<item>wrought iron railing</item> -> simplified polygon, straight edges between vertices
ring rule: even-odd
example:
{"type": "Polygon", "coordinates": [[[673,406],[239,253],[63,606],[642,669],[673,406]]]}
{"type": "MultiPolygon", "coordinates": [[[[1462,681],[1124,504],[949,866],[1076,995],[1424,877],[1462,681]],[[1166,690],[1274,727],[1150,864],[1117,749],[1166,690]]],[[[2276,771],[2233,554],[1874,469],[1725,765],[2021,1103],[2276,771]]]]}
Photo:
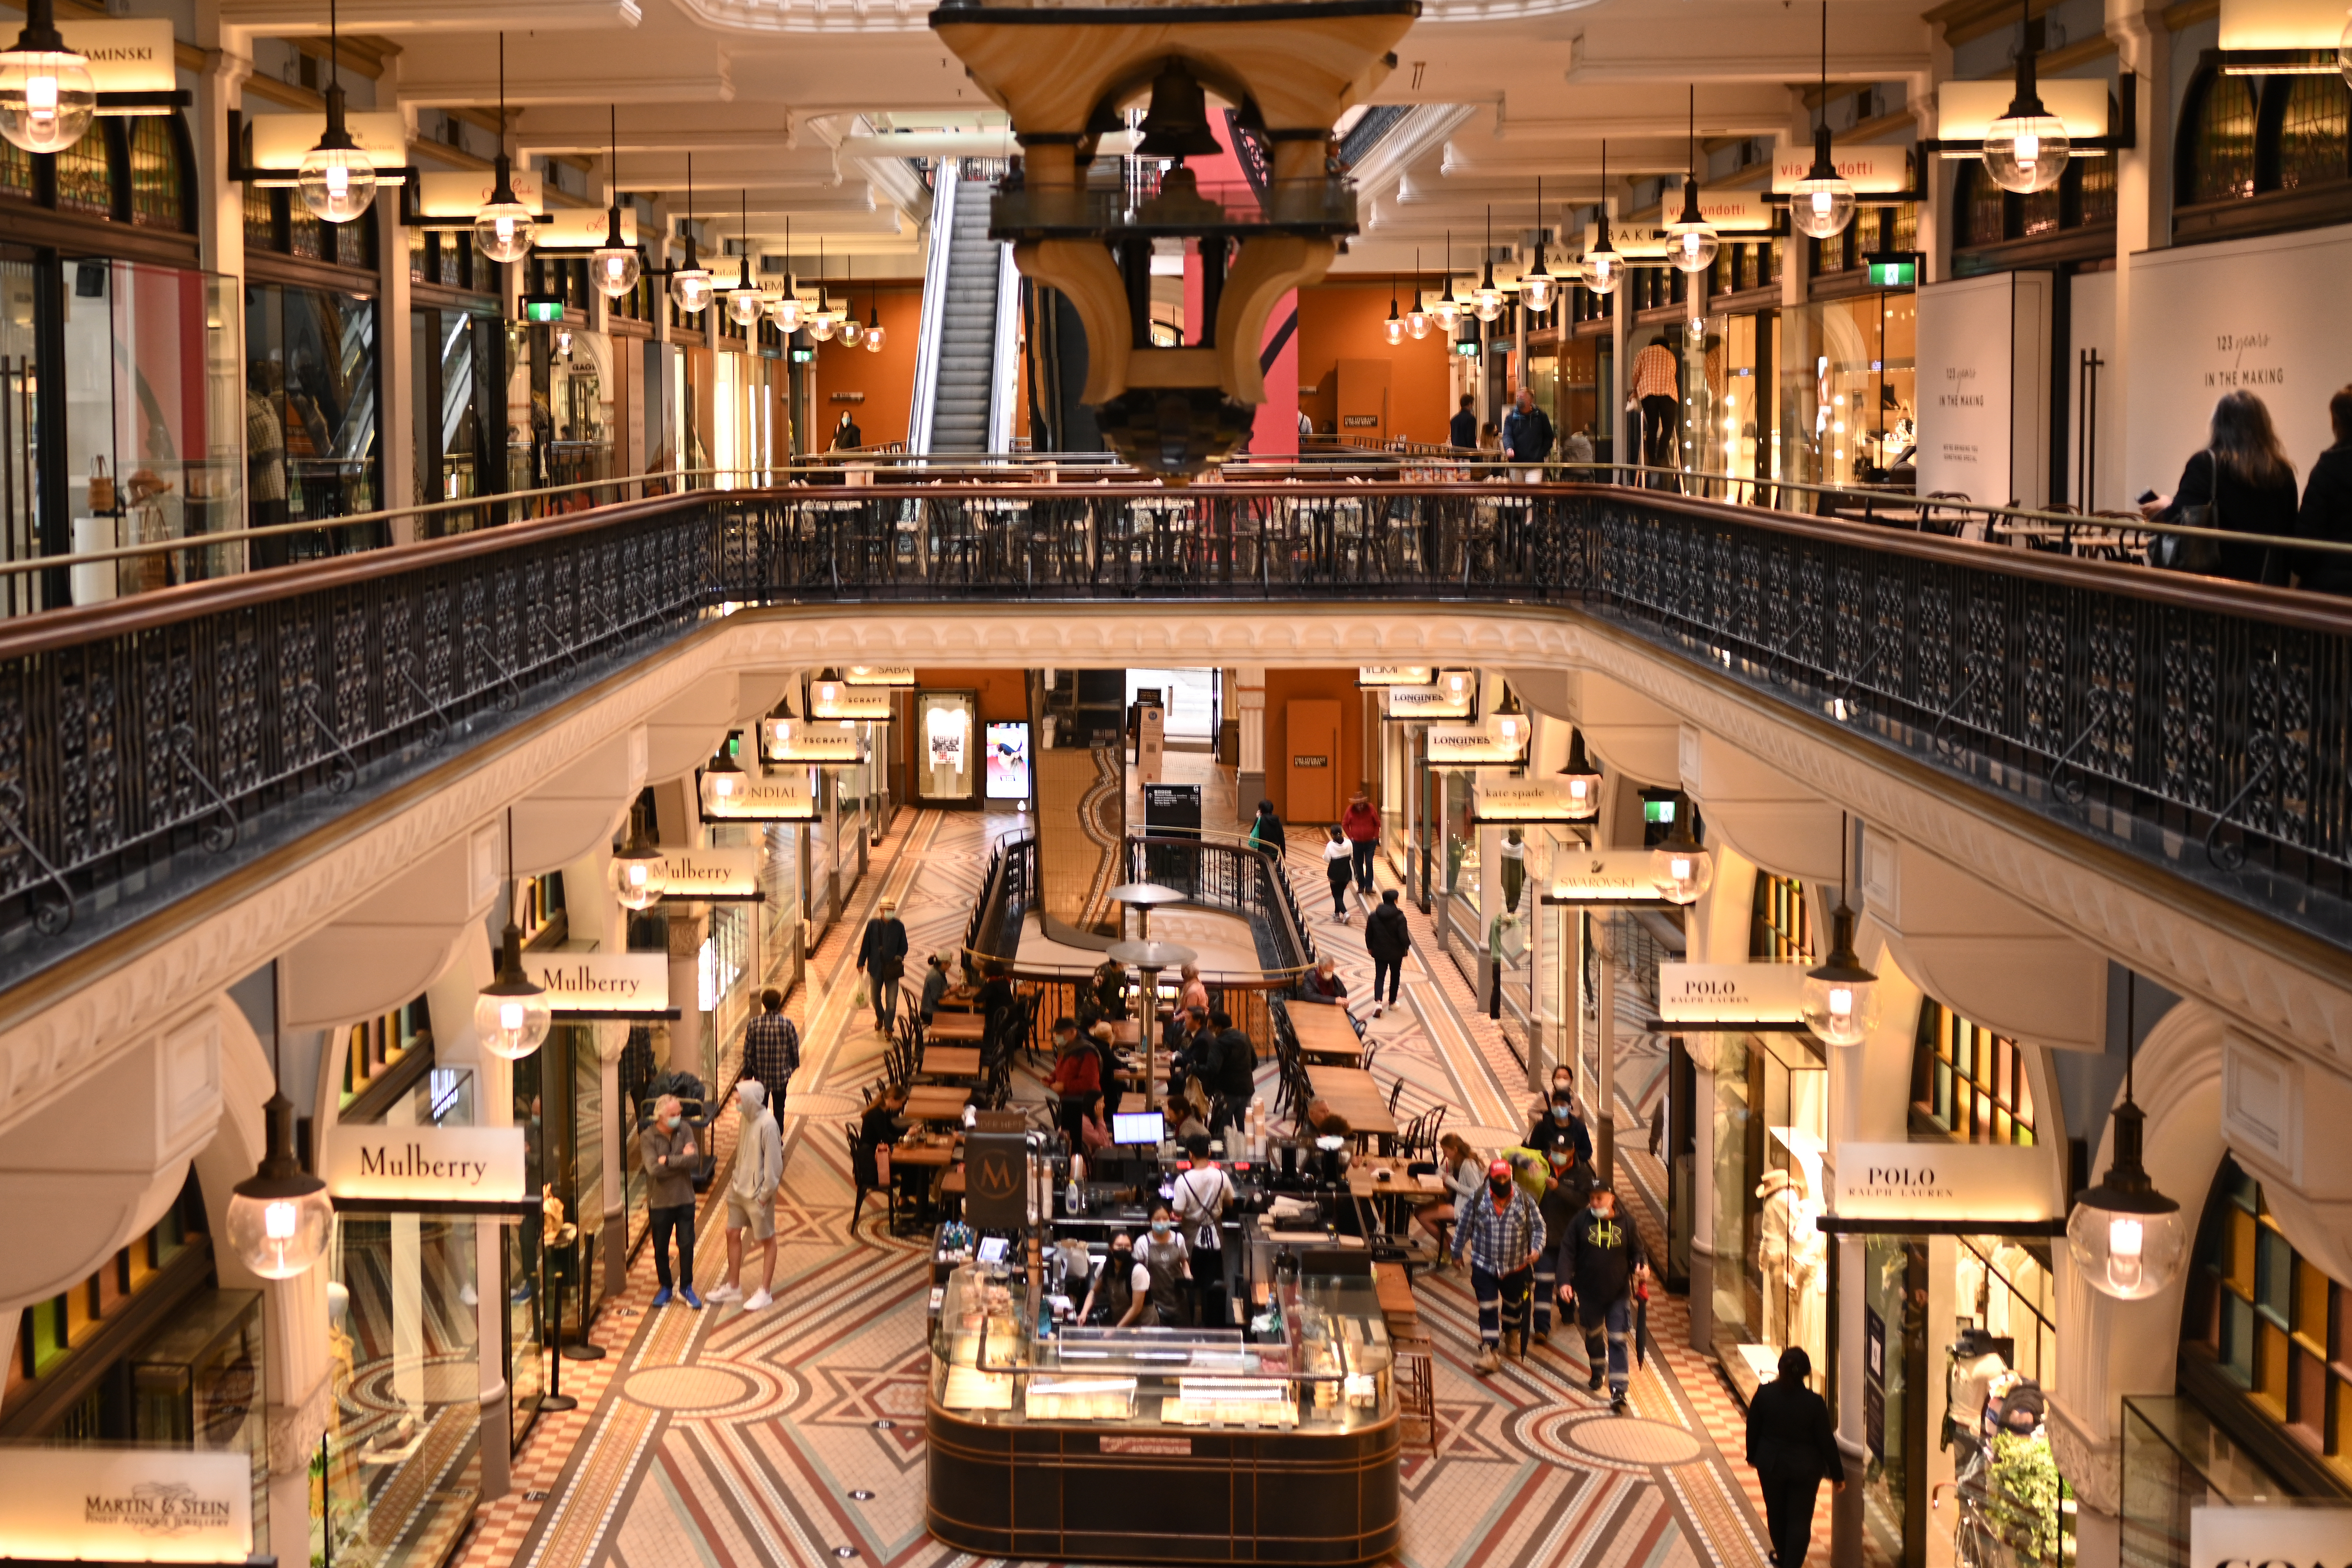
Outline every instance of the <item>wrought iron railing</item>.
{"type": "Polygon", "coordinates": [[[911,486],[687,492],[0,623],[0,984],[10,984],[536,711],[660,647],[726,605],[860,599],[1477,600],[1570,607],[1747,687],[2065,821],[2339,943],[2352,946],[2352,614],[2340,601],[1628,489],[1220,483],[1179,491],[1142,486],[911,486]]]}

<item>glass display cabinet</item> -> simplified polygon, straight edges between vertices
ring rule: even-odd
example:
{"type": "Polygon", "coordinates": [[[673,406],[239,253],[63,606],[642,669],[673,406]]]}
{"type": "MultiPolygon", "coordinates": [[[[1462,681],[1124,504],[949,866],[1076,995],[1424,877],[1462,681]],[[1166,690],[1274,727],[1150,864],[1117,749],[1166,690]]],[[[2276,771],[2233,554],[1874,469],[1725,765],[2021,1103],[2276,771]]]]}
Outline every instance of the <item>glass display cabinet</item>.
{"type": "Polygon", "coordinates": [[[1397,1544],[1399,1437],[1391,1343],[1370,1277],[1306,1274],[1279,1281],[1250,1329],[1086,1328],[1065,1322],[1066,1300],[1035,1300],[1023,1276],[968,1264],[949,1278],[934,1328],[929,1405],[930,1530],[945,1542],[982,1555],[1181,1563],[1348,1563],[1378,1561],[1397,1544]],[[1188,1500],[1182,1510],[1137,1510],[1136,1495],[1175,1495],[1188,1500]],[[1173,1483],[1175,1491],[1136,1493],[1131,1483],[1173,1483]]]}

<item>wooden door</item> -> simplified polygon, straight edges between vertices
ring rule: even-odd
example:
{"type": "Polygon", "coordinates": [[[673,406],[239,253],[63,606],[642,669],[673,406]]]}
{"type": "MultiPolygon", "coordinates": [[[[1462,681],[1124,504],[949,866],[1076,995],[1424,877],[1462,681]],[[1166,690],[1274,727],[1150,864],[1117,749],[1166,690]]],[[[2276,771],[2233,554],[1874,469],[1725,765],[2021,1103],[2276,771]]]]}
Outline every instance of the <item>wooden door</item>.
{"type": "Polygon", "coordinates": [[[1338,758],[1340,738],[1340,706],[1335,699],[1299,699],[1286,702],[1283,763],[1286,773],[1283,814],[1288,823],[1327,824],[1338,821],[1342,796],[1339,785],[1338,758]]]}

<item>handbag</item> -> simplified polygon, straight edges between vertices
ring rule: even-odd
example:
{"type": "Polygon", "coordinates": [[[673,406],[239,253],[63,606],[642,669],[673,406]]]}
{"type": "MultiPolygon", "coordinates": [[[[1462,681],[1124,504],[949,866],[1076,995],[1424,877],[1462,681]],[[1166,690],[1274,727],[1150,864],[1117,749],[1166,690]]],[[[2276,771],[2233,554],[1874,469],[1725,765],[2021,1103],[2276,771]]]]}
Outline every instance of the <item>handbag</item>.
{"type": "MultiPolygon", "coordinates": [[[[2200,574],[2215,574],[2221,563],[2221,542],[2208,537],[2166,533],[2158,545],[2158,564],[2162,569],[2200,574]]],[[[2181,508],[2180,522],[2187,527],[2219,530],[2222,527],[2218,506],[2221,470],[2217,458],[2209,447],[2206,452],[2212,468],[2209,501],[2181,508]]]]}

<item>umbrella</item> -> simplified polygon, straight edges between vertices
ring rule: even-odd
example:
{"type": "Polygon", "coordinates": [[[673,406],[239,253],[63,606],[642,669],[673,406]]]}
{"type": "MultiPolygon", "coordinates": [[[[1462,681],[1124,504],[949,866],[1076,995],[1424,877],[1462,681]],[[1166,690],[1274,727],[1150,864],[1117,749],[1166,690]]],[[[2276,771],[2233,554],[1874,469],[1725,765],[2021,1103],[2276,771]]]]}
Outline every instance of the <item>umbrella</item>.
{"type": "Polygon", "coordinates": [[[1634,1348],[1636,1368],[1646,1365],[1646,1322],[1649,1295],[1646,1286],[1637,1286],[1635,1295],[1634,1348]]]}

